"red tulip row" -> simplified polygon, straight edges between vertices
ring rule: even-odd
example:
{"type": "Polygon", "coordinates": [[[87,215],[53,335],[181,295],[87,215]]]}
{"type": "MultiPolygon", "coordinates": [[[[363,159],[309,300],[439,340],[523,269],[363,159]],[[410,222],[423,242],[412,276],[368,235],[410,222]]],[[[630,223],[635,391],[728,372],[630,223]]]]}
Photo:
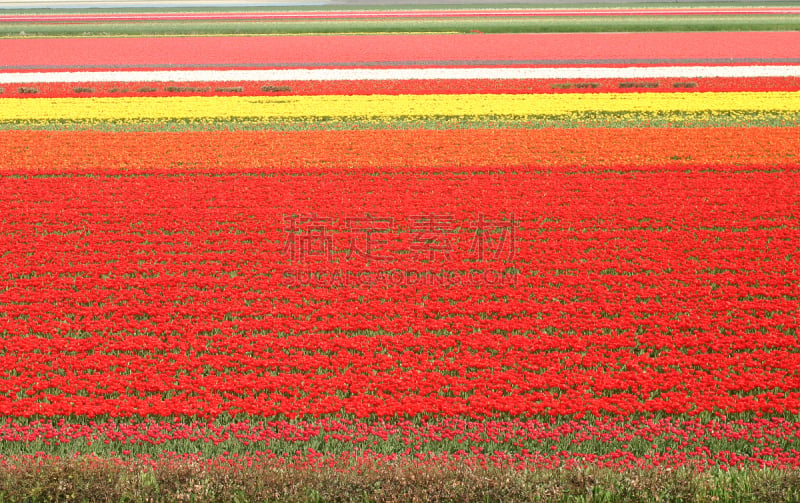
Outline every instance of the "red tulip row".
{"type": "Polygon", "coordinates": [[[800,77],[743,78],[710,78],[688,79],[684,78],[638,79],[577,79],[571,80],[539,79],[535,80],[517,79],[394,80],[290,81],[255,82],[251,81],[209,82],[131,82],[28,83],[0,86],[3,90],[0,97],[26,98],[158,96],[250,96],[329,95],[471,94],[582,93],[605,92],[669,92],[800,91],[800,77]]]}
{"type": "Polygon", "coordinates": [[[233,67],[256,66],[263,68],[385,65],[399,67],[413,67],[474,64],[495,65],[519,64],[541,66],[580,64],[604,66],[609,64],[630,65],[675,64],[679,65],[733,63],[738,61],[747,64],[796,63],[800,33],[789,31],[733,32],[568,33],[341,35],[318,36],[260,37],[223,36],[213,37],[21,38],[0,40],[4,69],[14,71],[37,71],[57,69],[89,71],[100,69],[233,67]]]}
{"type": "MultiPolygon", "coordinates": [[[[800,453],[790,446],[800,437],[800,423],[782,419],[731,420],[723,417],[715,420],[656,418],[548,421],[528,420],[503,420],[473,421],[453,418],[412,423],[406,420],[366,422],[328,418],[311,421],[235,421],[222,424],[146,420],[137,422],[111,421],[75,423],[62,420],[56,424],[44,421],[35,421],[25,424],[9,422],[0,427],[0,437],[9,451],[34,443],[49,449],[71,450],[75,456],[100,449],[109,451],[112,458],[126,463],[138,458],[148,461],[190,459],[211,466],[287,465],[313,467],[332,466],[352,467],[361,463],[394,462],[403,459],[424,463],[441,462],[466,463],[473,466],[497,466],[518,468],[606,466],[620,469],[650,467],[695,467],[699,469],[750,466],[788,469],[800,467],[800,453]],[[148,452],[159,447],[173,447],[185,442],[211,446],[219,455],[202,457],[166,451],[154,457],[148,452]],[[397,446],[396,452],[385,455],[377,445],[397,446]],[[606,447],[597,452],[598,442],[606,447]]],[[[13,464],[18,458],[2,457],[0,463],[13,464]]]]}
{"type": "Polygon", "coordinates": [[[434,414],[452,416],[660,412],[697,414],[703,411],[799,413],[796,340],[799,228],[794,217],[800,173],[795,166],[712,166],[678,169],[653,165],[622,171],[599,168],[512,169],[502,174],[459,168],[405,171],[375,169],[343,171],[238,175],[26,176],[0,178],[0,203],[6,209],[0,228],[0,330],[3,334],[0,413],[17,416],[177,414],[215,417],[224,413],[322,415],[344,411],[360,417],[434,414]]]}

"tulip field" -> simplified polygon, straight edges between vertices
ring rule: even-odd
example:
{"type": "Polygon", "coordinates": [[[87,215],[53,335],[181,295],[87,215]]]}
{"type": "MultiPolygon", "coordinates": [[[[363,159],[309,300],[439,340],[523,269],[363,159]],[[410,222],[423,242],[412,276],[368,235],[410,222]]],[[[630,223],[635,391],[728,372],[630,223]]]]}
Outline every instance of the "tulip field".
{"type": "Polygon", "coordinates": [[[153,467],[174,463],[206,469],[365,470],[367,466],[408,466],[532,473],[538,470],[685,471],[699,474],[757,470],[797,473],[800,463],[800,32],[719,32],[689,33],[306,35],[288,37],[0,38],[0,466],[35,466],[67,459],[100,465],[153,467]]]}

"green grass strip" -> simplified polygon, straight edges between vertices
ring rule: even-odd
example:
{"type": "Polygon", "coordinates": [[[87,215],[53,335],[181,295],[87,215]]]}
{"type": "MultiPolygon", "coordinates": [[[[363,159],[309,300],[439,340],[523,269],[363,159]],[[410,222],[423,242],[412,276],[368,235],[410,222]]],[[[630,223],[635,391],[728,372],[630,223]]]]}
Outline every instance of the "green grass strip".
{"type": "Polygon", "coordinates": [[[599,2],[582,2],[565,4],[556,2],[531,3],[520,0],[515,2],[493,3],[489,1],[459,4],[455,3],[406,3],[402,2],[378,4],[358,3],[332,3],[317,5],[272,6],[268,5],[254,6],[209,6],[149,8],[135,7],[65,8],[56,8],[6,9],[2,13],[12,15],[49,14],[105,14],[154,12],[165,13],[174,12],[178,13],[255,12],[334,12],[363,11],[446,10],[505,9],[599,9],[686,8],[721,8],[730,7],[743,8],[788,7],[800,6],[800,1],[766,0],[762,2],[745,2],[733,0],[714,2],[677,2],[673,1],[647,2],[630,2],[611,4],[599,2]]]}
{"type": "Polygon", "coordinates": [[[456,18],[307,20],[275,21],[146,21],[111,23],[44,24],[26,23],[3,23],[0,27],[0,37],[13,38],[23,37],[96,36],[246,35],[334,34],[343,33],[468,33],[472,32],[495,33],[611,32],[710,31],[789,31],[800,30],[800,16],[782,15],[718,15],[684,16],[671,15],[667,16],[596,16],[456,18]]]}

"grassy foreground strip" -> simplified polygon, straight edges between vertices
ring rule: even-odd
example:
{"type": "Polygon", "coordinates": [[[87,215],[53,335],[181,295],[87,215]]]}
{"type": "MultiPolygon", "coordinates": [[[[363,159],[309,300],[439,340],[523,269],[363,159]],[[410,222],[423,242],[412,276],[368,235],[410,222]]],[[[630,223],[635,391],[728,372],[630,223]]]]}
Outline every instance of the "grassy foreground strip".
{"type": "Polygon", "coordinates": [[[679,118],[682,113],[749,112],[767,111],[795,113],[800,111],[800,92],[711,92],[707,93],[629,93],[478,95],[467,94],[427,95],[383,95],[349,96],[341,95],[250,97],[230,96],[96,98],[92,99],[76,98],[35,99],[11,98],[4,100],[0,115],[0,122],[29,121],[125,121],[189,119],[193,120],[234,118],[251,119],[267,119],[271,118],[329,120],[333,118],[394,118],[469,117],[496,116],[500,117],[567,116],[596,112],[611,113],[656,113],[675,112],[679,118]]]}
{"type": "Polygon", "coordinates": [[[800,472],[767,469],[696,472],[689,470],[632,470],[621,472],[605,469],[516,471],[508,468],[482,468],[401,463],[392,465],[364,465],[350,470],[331,467],[304,469],[280,467],[231,467],[219,462],[211,465],[188,461],[145,461],[122,463],[107,459],[89,457],[63,460],[7,459],[0,466],[0,500],[33,502],[56,501],[105,501],[128,502],[151,501],[258,502],[399,502],[422,501],[433,503],[469,501],[498,502],[603,502],[656,501],[756,503],[798,501],[800,497],[800,472]]]}
{"type": "Polygon", "coordinates": [[[375,33],[544,33],[567,32],[648,32],[671,31],[792,31],[800,29],[800,16],[784,15],[712,15],[620,16],[585,16],[532,17],[500,17],[486,18],[464,17],[401,19],[289,20],[269,21],[154,21],[105,23],[101,22],[66,24],[26,23],[0,23],[0,37],[15,38],[23,37],[124,36],[210,35],[277,35],[300,34],[375,33]]]}

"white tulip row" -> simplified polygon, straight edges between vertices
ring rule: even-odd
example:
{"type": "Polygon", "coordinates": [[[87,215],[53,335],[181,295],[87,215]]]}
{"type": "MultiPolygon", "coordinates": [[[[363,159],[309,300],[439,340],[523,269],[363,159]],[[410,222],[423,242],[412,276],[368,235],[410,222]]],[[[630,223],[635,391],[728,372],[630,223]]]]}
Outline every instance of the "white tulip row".
{"type": "Polygon", "coordinates": [[[318,81],[363,80],[510,79],[636,79],[659,78],[725,78],[754,77],[800,77],[800,65],[742,65],[738,66],[661,66],[639,67],[544,67],[438,68],[362,68],[340,69],[278,69],[118,71],[0,72],[0,84],[47,83],[134,82],[223,82],[246,81],[318,81]]]}

